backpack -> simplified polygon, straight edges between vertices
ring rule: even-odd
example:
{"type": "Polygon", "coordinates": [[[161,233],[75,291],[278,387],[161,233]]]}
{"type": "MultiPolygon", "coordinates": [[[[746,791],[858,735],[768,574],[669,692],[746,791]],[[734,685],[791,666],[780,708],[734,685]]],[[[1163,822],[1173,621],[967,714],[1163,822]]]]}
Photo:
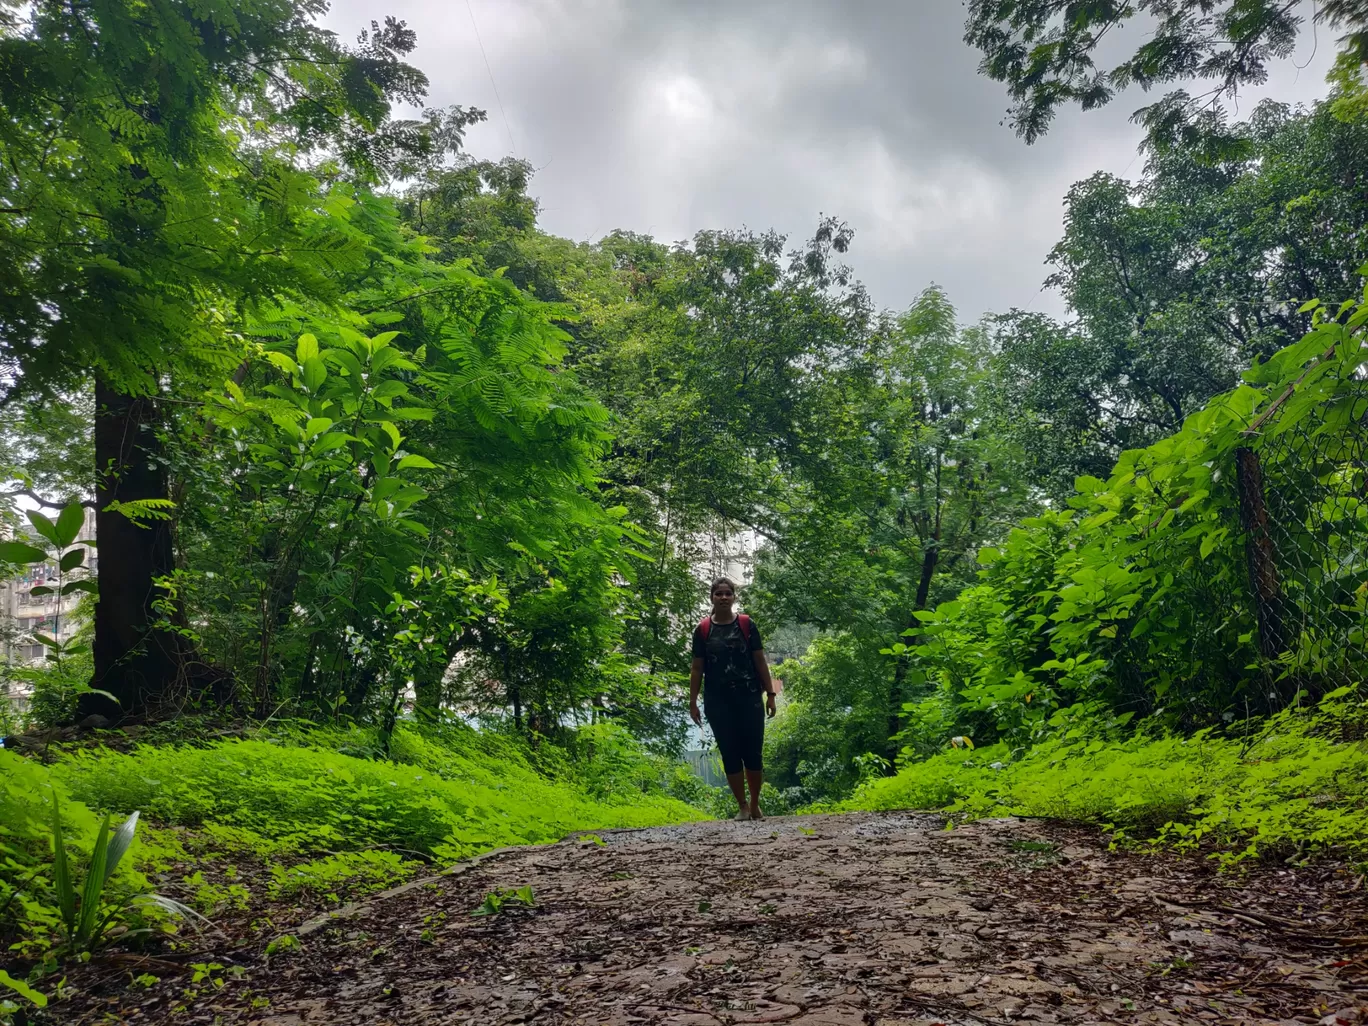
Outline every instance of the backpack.
{"type": "MultiPolygon", "coordinates": [[[[745,613],[739,613],[737,617],[743,636],[748,644],[751,636],[751,620],[745,613]]],[[[701,620],[699,624],[699,629],[703,639],[706,643],[709,635],[712,622],[710,615],[701,620]]]]}

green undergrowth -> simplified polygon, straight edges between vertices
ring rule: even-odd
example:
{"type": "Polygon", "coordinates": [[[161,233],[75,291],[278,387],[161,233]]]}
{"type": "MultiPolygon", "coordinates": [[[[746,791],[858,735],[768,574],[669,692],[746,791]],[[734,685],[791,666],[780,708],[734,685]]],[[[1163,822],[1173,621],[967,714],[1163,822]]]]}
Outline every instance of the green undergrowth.
{"type": "Polygon", "coordinates": [[[1145,733],[1144,727],[1126,737],[1102,738],[1078,728],[1068,736],[1043,740],[1015,758],[1006,743],[974,750],[956,749],[903,766],[895,776],[868,781],[831,810],[935,809],[958,821],[1003,815],[1041,816],[1104,826],[1119,840],[1209,853],[1228,866],[1255,858],[1301,859],[1314,854],[1329,854],[1360,862],[1368,860],[1368,747],[1362,729],[1368,705],[1347,688],[1328,696],[1316,711],[1287,710],[1247,733],[1206,731],[1184,736],[1145,733]]]}
{"type": "MultiPolygon", "coordinates": [[[[51,899],[49,801],[54,786],[61,797],[69,844],[78,856],[89,850],[100,813],[142,812],[143,822],[120,886],[144,889],[148,873],[163,873],[242,855],[277,864],[269,886],[274,897],[306,891],[364,893],[403,878],[420,862],[447,863],[501,846],[554,842],[574,831],[671,824],[705,817],[698,809],[668,795],[668,778],[647,779],[634,764],[632,778],[614,783],[612,771],[593,769],[590,789],[577,779],[591,756],[570,759],[545,751],[539,756],[520,741],[459,726],[423,727],[402,724],[395,732],[387,761],[380,756],[373,731],[361,728],[309,728],[288,723],[244,737],[211,739],[189,736],[174,745],[139,743],[127,752],[91,747],[65,753],[47,767],[0,749],[0,934],[21,953],[33,954],[51,933],[56,913],[51,899]],[[555,762],[557,773],[538,770],[535,760],[555,762]]],[[[231,886],[194,880],[197,905],[227,907],[238,899],[231,886]]],[[[603,743],[624,743],[601,729],[603,743]]]]}
{"type": "MultiPolygon", "coordinates": [[[[60,805],[66,842],[76,879],[83,879],[99,826],[99,817],[87,806],[71,799],[65,784],[54,778],[49,769],[0,748],[0,937],[18,956],[40,953],[58,933],[61,917],[52,887],[51,804],[54,787],[60,805]]],[[[146,878],[126,864],[121,866],[113,882],[114,887],[146,889],[146,878]]]]}
{"type": "Polygon", "coordinates": [[[161,824],[197,827],[210,824],[247,830],[265,846],[302,853],[381,847],[405,850],[450,861],[505,845],[547,843],[575,830],[653,825],[699,818],[698,811],[661,793],[634,792],[597,799],[569,778],[553,779],[537,771],[516,742],[462,728],[430,729],[402,727],[394,733],[389,762],[377,758],[367,730],[326,730],[222,741],[204,746],[139,747],[128,753],[79,751],[54,765],[53,772],[78,800],[98,809],[139,810],[161,824]]]}

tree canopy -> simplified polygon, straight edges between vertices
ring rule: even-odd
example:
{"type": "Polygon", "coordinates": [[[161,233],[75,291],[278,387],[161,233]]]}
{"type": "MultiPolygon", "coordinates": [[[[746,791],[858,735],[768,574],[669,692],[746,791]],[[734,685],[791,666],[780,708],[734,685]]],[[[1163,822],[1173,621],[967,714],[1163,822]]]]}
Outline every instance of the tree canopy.
{"type": "Polygon", "coordinates": [[[1242,87],[1264,83],[1270,63],[1288,59],[1309,20],[1343,32],[1337,76],[1350,104],[1363,88],[1363,68],[1368,62],[1368,5],[1362,0],[1331,0],[1315,5],[1311,19],[1305,17],[1299,0],[1102,0],[969,0],[964,41],[982,51],[981,72],[1006,85],[1013,101],[1006,118],[1017,134],[1031,144],[1046,132],[1060,105],[1076,103],[1087,111],[1107,104],[1128,87],[1137,86],[1147,92],[1159,86],[1195,80],[1212,83],[1208,91],[1194,96],[1181,87],[1136,112],[1135,120],[1145,126],[1150,145],[1161,148],[1181,142],[1216,155],[1238,143],[1202,114],[1235,97],[1242,87]],[[1098,67],[1099,51],[1109,51],[1108,38],[1123,35],[1129,22],[1133,31],[1146,28],[1144,42],[1110,68],[1098,67]]]}

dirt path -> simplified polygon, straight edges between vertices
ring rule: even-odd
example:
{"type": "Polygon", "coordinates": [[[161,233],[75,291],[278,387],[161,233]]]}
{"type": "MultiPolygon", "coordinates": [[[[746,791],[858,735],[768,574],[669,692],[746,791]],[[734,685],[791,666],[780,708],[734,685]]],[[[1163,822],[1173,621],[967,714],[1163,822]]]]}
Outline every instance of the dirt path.
{"type": "Polygon", "coordinates": [[[1201,861],[1116,855],[1087,834],[1037,822],[991,821],[946,831],[931,816],[857,814],[630,831],[506,853],[464,872],[381,899],[302,938],[302,949],[248,964],[242,978],[182,1000],[182,1010],[129,1003],[117,1015],[125,1022],[312,1024],[578,1023],[689,1026],[753,1023],[833,1026],[1007,1023],[1368,1022],[1368,941],[1364,898],[1351,876],[1266,870],[1242,883],[1216,878],[1201,861]],[[534,888],[537,904],[484,917],[469,915],[490,890],[526,885],[534,888]]]}

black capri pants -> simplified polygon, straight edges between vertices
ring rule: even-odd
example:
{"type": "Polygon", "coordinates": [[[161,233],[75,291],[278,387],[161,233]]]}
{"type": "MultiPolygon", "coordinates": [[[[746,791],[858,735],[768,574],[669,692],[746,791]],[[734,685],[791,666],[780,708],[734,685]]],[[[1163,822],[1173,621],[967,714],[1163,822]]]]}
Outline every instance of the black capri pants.
{"type": "Polygon", "coordinates": [[[744,769],[757,772],[762,770],[762,757],[765,716],[763,694],[757,691],[737,689],[705,695],[704,713],[718,745],[725,773],[731,775],[744,769]]]}

